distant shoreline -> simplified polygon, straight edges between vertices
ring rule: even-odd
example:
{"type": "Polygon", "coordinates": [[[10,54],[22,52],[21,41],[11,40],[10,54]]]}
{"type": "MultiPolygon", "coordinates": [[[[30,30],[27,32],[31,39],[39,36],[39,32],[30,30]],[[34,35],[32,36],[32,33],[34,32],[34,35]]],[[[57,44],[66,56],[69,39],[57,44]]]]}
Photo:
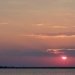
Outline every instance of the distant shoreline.
{"type": "Polygon", "coordinates": [[[4,66],[0,66],[0,69],[75,69],[75,67],[12,67],[4,66]]]}

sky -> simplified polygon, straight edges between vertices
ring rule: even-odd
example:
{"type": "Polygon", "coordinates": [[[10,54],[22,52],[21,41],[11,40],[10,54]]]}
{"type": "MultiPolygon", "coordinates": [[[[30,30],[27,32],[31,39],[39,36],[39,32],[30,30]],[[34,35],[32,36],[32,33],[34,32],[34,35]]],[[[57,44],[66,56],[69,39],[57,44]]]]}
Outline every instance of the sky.
{"type": "Polygon", "coordinates": [[[18,66],[35,67],[39,67],[43,66],[47,67],[56,66],[75,66],[75,50],[74,52],[75,48],[75,0],[0,0],[0,61],[0,65],[14,66],[18,66]],[[61,56],[63,56],[64,55],[68,57],[67,61],[62,61],[61,56]]]}

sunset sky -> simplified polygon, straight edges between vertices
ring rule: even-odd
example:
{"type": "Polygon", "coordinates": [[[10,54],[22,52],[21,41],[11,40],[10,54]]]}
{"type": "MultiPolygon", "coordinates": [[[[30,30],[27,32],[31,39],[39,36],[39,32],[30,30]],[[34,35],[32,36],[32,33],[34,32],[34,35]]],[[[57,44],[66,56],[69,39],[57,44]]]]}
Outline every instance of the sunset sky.
{"type": "Polygon", "coordinates": [[[14,66],[18,66],[35,67],[39,67],[43,66],[47,67],[54,66],[75,66],[74,64],[75,62],[75,42],[75,0],[0,0],[0,65],[14,66]],[[64,62],[61,58],[62,54],[63,55],[69,56],[68,57],[67,61],[64,62]],[[53,53],[51,53],[51,50],[55,52],[53,53]],[[62,52],[57,52],[60,51],[62,52]],[[60,64],[61,63],[63,64],[60,64]]]}

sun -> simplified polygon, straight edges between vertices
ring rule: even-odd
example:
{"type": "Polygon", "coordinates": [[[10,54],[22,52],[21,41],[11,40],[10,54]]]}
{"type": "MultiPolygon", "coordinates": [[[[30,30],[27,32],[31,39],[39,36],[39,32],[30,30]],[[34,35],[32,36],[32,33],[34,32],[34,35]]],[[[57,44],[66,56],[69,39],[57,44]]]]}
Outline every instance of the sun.
{"type": "Polygon", "coordinates": [[[63,60],[67,60],[67,56],[63,56],[61,57],[63,60]]]}

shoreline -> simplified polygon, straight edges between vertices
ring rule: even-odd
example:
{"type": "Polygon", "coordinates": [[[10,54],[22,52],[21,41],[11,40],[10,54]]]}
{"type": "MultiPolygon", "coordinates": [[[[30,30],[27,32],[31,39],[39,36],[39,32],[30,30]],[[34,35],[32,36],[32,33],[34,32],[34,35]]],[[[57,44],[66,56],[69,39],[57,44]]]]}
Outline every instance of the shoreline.
{"type": "Polygon", "coordinates": [[[75,69],[75,67],[8,67],[4,66],[6,67],[0,67],[0,69],[75,69]]]}

